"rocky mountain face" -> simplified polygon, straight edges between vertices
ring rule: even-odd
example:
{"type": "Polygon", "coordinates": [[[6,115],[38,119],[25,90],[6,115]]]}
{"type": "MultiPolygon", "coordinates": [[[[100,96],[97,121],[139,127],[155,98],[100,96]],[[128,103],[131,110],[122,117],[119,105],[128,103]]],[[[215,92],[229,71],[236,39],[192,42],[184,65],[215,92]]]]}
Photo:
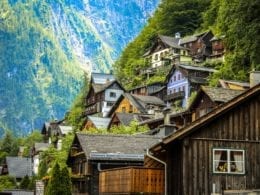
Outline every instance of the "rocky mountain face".
{"type": "Polygon", "coordinates": [[[100,72],[106,72],[110,71],[112,63],[119,55],[122,50],[126,45],[130,41],[137,35],[145,24],[148,18],[154,11],[158,4],[159,0],[55,0],[0,0],[0,75],[1,79],[0,86],[0,135],[7,129],[14,131],[16,135],[23,135],[28,133],[34,129],[40,129],[45,120],[59,119],[63,118],[80,89],[84,78],[82,73],[92,70],[100,72]]]}

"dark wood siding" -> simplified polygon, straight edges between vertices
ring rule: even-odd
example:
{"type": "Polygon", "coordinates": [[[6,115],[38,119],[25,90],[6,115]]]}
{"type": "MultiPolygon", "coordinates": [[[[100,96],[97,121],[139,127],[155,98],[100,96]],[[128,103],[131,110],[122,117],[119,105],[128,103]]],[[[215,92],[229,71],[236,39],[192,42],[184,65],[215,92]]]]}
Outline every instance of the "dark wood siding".
{"type": "Polygon", "coordinates": [[[203,127],[202,127],[189,136],[179,142],[175,141],[175,145],[169,144],[167,146],[168,157],[167,161],[168,167],[168,185],[169,194],[208,194],[212,193],[214,183],[216,191],[216,193],[220,193],[224,190],[230,189],[234,190],[247,189],[260,189],[260,121],[260,100],[259,95],[251,99],[236,107],[224,114],[220,117],[215,119],[210,123],[203,127]],[[213,173],[213,148],[220,148],[241,149],[245,151],[245,174],[241,175],[233,174],[219,174],[213,173]]]}

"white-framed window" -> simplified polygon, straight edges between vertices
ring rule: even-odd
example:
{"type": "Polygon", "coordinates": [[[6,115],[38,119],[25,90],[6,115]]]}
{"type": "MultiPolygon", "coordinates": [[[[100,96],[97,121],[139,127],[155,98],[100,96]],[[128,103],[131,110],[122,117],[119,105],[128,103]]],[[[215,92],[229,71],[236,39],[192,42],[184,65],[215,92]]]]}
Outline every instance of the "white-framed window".
{"type": "Polygon", "coordinates": [[[213,149],[213,173],[217,173],[234,174],[244,174],[245,172],[245,151],[240,149],[228,149],[217,148],[213,149]]]}

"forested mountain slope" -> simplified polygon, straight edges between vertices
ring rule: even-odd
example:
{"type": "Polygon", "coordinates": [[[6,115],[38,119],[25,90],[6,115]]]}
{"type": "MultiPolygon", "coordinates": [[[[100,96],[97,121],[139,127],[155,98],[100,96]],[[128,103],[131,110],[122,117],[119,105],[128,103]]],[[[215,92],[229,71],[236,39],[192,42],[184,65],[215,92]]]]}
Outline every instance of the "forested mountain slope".
{"type": "Polygon", "coordinates": [[[178,32],[183,36],[207,30],[211,30],[216,36],[224,36],[224,43],[226,48],[225,59],[224,63],[215,67],[219,72],[213,76],[213,80],[220,78],[242,80],[248,80],[248,72],[253,69],[260,70],[260,57],[259,53],[260,45],[260,3],[256,0],[243,1],[239,0],[233,0],[229,1],[221,0],[163,0],[157,11],[137,38],[130,43],[128,45],[114,66],[117,77],[128,89],[148,81],[136,76],[136,72],[143,68],[147,68],[150,64],[145,64],[143,56],[152,44],[154,38],[159,34],[170,36],[174,36],[178,32]]]}
{"type": "Polygon", "coordinates": [[[81,87],[84,80],[83,73],[83,69],[88,73],[92,67],[95,71],[109,72],[113,62],[127,43],[135,37],[146,22],[146,20],[157,6],[158,0],[131,0],[125,1],[117,0],[113,1],[107,0],[0,0],[0,74],[1,78],[0,87],[0,136],[5,129],[11,129],[18,135],[22,135],[35,128],[39,129],[45,120],[57,119],[61,119],[69,108],[76,95],[81,87]]]}

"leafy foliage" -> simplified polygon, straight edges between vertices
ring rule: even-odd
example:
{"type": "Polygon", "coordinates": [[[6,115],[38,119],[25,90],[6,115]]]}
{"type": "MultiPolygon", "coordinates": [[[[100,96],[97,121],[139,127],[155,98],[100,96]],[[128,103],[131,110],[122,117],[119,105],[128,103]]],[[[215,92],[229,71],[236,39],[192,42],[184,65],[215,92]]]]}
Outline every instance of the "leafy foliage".
{"type": "Polygon", "coordinates": [[[61,195],[59,194],[70,195],[71,193],[71,184],[70,179],[67,168],[65,166],[61,171],[58,163],[55,163],[54,167],[53,168],[50,180],[49,179],[48,183],[45,195],[46,194],[47,195],[61,195]]]}
{"type": "Polygon", "coordinates": [[[20,189],[28,189],[28,188],[30,184],[30,179],[28,175],[26,175],[22,180],[20,184],[20,189]]]}
{"type": "MultiPolygon", "coordinates": [[[[182,36],[193,33],[200,25],[202,21],[202,12],[206,10],[210,4],[208,0],[163,0],[153,16],[149,21],[140,34],[130,43],[127,46],[119,58],[114,65],[115,73],[118,79],[126,88],[130,88],[142,84],[146,82],[146,78],[140,78],[140,75],[136,74],[142,69],[146,68],[150,65],[145,63],[143,57],[146,51],[150,48],[153,41],[159,33],[160,34],[171,36],[174,36],[175,33],[180,32],[182,36]]],[[[161,76],[155,77],[155,81],[161,81],[161,76]]],[[[159,72],[156,74],[160,74],[159,72]]]]}
{"type": "Polygon", "coordinates": [[[254,69],[259,70],[260,68],[260,58],[259,54],[260,44],[260,19],[259,15],[260,9],[260,5],[258,1],[254,0],[245,1],[235,0],[230,1],[218,0],[213,0],[211,4],[210,8],[204,15],[204,19],[203,28],[212,28],[216,34],[225,36],[224,40],[225,44],[226,52],[225,57],[225,61],[223,65],[219,67],[219,72],[214,75],[213,83],[219,78],[231,79],[240,80],[248,80],[248,72],[254,69]]]}
{"type": "Polygon", "coordinates": [[[15,178],[10,176],[0,176],[0,191],[1,191],[5,189],[14,189],[16,186],[15,178]]]}
{"type": "Polygon", "coordinates": [[[19,150],[18,146],[18,142],[16,138],[15,138],[11,132],[12,131],[7,131],[4,137],[0,142],[0,163],[2,164],[6,156],[17,156],[19,150]]]}

